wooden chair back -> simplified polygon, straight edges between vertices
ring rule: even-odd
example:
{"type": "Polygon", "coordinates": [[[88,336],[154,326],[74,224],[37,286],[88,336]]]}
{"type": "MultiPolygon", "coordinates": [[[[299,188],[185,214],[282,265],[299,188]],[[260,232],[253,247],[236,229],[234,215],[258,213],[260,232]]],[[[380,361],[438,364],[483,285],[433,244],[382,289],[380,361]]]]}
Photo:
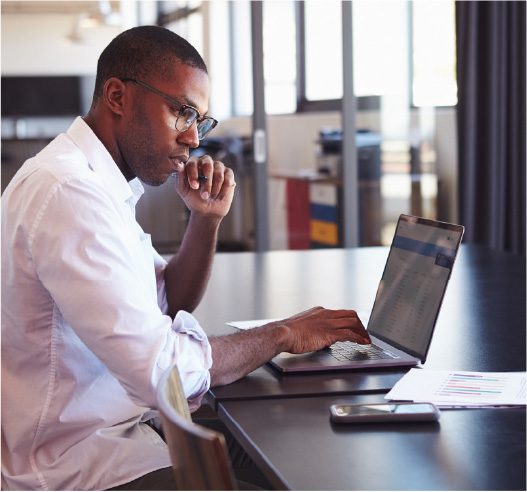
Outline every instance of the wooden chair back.
{"type": "Polygon", "coordinates": [[[157,395],[162,427],[169,450],[173,469],[178,490],[233,490],[237,489],[224,437],[221,433],[213,431],[192,422],[187,401],[183,391],[178,369],[176,365],[162,377],[159,385],[157,395]]]}

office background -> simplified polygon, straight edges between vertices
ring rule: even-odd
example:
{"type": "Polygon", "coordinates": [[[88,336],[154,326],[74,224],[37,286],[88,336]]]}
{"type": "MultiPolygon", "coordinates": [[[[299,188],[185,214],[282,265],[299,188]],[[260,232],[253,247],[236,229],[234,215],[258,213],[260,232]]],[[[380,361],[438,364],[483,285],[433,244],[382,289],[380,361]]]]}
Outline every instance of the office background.
{"type": "MultiPolygon", "coordinates": [[[[196,46],[209,66],[212,83],[210,112],[222,122],[205,148],[234,167],[239,185],[235,203],[221,230],[219,249],[232,251],[387,244],[398,213],[413,213],[466,225],[465,241],[489,245],[494,248],[525,254],[525,2],[471,2],[386,0],[249,2],[245,1],[2,1],[2,191],[20,164],[68,126],[75,116],[88,110],[98,54],[120,30],[141,24],[162,24],[185,37],[196,46]],[[254,159],[254,131],[263,130],[264,159],[254,159]]],[[[169,183],[157,189],[149,188],[138,209],[138,217],[162,252],[173,252],[181,238],[187,217],[169,183]]]]}

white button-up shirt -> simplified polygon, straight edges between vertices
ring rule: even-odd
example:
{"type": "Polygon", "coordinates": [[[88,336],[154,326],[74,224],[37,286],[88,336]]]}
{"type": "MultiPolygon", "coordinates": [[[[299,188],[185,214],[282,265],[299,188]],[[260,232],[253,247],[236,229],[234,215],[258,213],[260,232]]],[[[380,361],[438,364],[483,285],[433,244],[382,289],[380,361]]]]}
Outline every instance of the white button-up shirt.
{"type": "Polygon", "coordinates": [[[120,485],[159,468],[171,466],[167,447],[155,431],[143,422],[156,415],[155,389],[161,373],[175,363],[179,367],[190,404],[198,402],[210,386],[211,349],[205,333],[191,314],[180,311],[173,321],[168,315],[163,273],[166,263],[152,247],[149,235],[145,234],[135,219],[135,204],[144,190],[138,180],[127,182],[106,149],[83,120],[78,117],[66,133],[61,134],[36,156],[25,162],[2,195],[2,483],[3,489],[100,490],[120,485]]]}

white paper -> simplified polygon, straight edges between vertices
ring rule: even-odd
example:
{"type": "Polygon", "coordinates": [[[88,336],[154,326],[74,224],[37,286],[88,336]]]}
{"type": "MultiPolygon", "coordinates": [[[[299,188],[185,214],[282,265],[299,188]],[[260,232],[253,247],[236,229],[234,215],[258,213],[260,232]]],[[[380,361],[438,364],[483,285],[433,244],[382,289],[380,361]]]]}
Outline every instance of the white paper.
{"type": "Polygon", "coordinates": [[[230,326],[231,326],[240,330],[247,330],[258,327],[271,322],[280,320],[277,318],[275,319],[262,319],[258,320],[238,321],[232,321],[225,323],[230,326]]]}
{"type": "Polygon", "coordinates": [[[490,406],[513,405],[526,405],[526,372],[480,372],[458,371],[446,371],[419,369],[414,368],[399,380],[385,398],[389,400],[408,400],[418,402],[428,401],[441,406],[490,406]]]}

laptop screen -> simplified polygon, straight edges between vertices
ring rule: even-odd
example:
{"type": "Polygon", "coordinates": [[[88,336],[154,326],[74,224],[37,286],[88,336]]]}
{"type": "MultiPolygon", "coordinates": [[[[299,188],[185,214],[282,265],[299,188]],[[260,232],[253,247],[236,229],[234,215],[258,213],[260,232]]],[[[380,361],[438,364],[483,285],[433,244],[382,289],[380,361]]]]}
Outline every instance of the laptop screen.
{"type": "Polygon", "coordinates": [[[384,271],[381,279],[368,325],[368,331],[378,338],[424,361],[430,344],[434,327],[463,233],[464,227],[411,216],[401,215],[399,219],[384,271]]]}

